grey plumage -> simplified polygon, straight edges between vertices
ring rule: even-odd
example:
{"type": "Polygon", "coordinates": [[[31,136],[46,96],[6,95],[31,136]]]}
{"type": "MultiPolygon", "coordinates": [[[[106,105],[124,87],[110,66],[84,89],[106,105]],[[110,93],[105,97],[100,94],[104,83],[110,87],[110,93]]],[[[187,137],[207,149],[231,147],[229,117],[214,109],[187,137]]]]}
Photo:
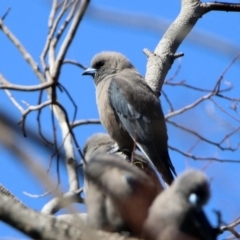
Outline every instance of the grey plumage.
{"type": "Polygon", "coordinates": [[[160,193],[153,203],[149,211],[149,215],[144,227],[144,232],[143,237],[149,240],[181,240],[185,239],[192,240],[211,240],[216,239],[217,231],[211,226],[202,209],[203,205],[208,201],[210,193],[209,192],[209,185],[205,175],[202,172],[191,170],[178,177],[169,188],[160,193]]]}
{"type": "MultiPolygon", "coordinates": [[[[89,178],[85,177],[84,182],[85,198],[85,202],[87,209],[87,222],[89,226],[95,229],[103,230],[111,232],[117,232],[128,231],[123,220],[119,214],[116,210],[112,201],[99,187],[96,183],[92,181],[89,178]]],[[[112,139],[108,135],[99,133],[94,135],[87,139],[83,149],[84,156],[87,163],[89,163],[94,155],[102,153],[106,153],[110,151],[114,143],[112,139]]],[[[86,167],[84,165],[84,173],[86,167]]]]}
{"type": "Polygon", "coordinates": [[[142,76],[138,72],[125,56],[119,53],[113,52],[102,52],[94,57],[91,64],[91,69],[86,70],[82,75],[93,75],[96,86],[96,92],[97,102],[100,118],[102,123],[110,135],[117,143],[120,149],[127,150],[131,153],[134,148],[134,144],[133,140],[135,140],[138,148],[145,154],[148,159],[157,169],[161,174],[165,182],[171,184],[174,178],[172,174],[176,174],[168,153],[168,147],[167,143],[168,139],[166,126],[163,112],[158,98],[147,84],[142,76]]]}
{"type": "MultiPolygon", "coordinates": [[[[83,151],[86,161],[88,162],[90,158],[99,153],[107,153],[111,152],[114,148],[115,147],[115,143],[113,139],[107,134],[101,133],[97,133],[88,138],[84,146],[83,151]]],[[[163,190],[163,187],[157,175],[148,160],[142,155],[136,152],[134,154],[133,162],[132,164],[142,170],[150,179],[156,186],[159,190],[159,192],[163,190]]],[[[115,153],[124,158],[124,160],[131,161],[131,156],[126,156],[124,152],[119,151],[115,153]]]]}
{"type": "MultiPolygon", "coordinates": [[[[88,181],[93,182],[104,194],[111,202],[111,206],[115,211],[112,213],[117,213],[117,220],[121,220],[122,231],[128,231],[135,236],[140,236],[144,221],[146,220],[149,207],[158,193],[156,186],[149,180],[146,174],[137,168],[132,166],[126,161],[125,161],[120,157],[114,154],[96,154],[93,158],[85,167],[85,175],[88,181]]],[[[113,216],[112,220],[116,220],[113,216]]]]}
{"type": "Polygon", "coordinates": [[[83,148],[83,153],[85,158],[87,162],[96,154],[101,152],[102,153],[106,153],[110,152],[113,148],[115,143],[112,139],[108,134],[101,133],[97,133],[89,137],[86,141],[83,148]]]}
{"type": "MultiPolygon", "coordinates": [[[[123,219],[117,210],[116,211],[115,205],[110,197],[105,194],[101,188],[91,180],[85,179],[84,182],[84,187],[86,195],[85,201],[87,208],[87,222],[92,228],[99,229],[111,232],[125,232],[129,231],[128,227],[123,219]]],[[[96,155],[103,153],[107,153],[111,151],[114,147],[115,142],[111,138],[108,134],[99,133],[93,135],[87,139],[83,149],[84,156],[87,163],[96,155]]],[[[155,172],[149,164],[147,160],[142,155],[135,153],[134,160],[133,164],[139,168],[147,174],[159,193],[163,188],[155,172]]],[[[123,156],[122,161],[127,161],[123,155],[120,151],[119,156],[123,156]]]]}

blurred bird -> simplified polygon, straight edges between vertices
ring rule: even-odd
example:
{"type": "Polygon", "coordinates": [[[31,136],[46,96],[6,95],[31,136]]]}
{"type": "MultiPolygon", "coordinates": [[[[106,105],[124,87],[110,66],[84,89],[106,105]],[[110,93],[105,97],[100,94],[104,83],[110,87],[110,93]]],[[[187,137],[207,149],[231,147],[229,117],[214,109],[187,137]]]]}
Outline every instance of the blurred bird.
{"type": "Polygon", "coordinates": [[[164,180],[167,184],[171,184],[174,178],[173,174],[177,175],[168,153],[168,146],[167,142],[168,138],[164,115],[161,108],[160,102],[158,98],[147,84],[142,76],[138,72],[126,57],[119,53],[115,52],[103,52],[96,55],[91,62],[91,68],[86,69],[82,75],[93,75],[96,86],[96,95],[98,108],[101,121],[104,126],[114,141],[116,141],[120,150],[127,150],[132,153],[134,146],[134,140],[138,147],[161,174],[164,180]]]}
{"type": "MultiPolygon", "coordinates": [[[[111,232],[129,232],[124,222],[119,214],[116,210],[112,201],[109,197],[105,195],[103,191],[99,187],[99,186],[85,176],[84,183],[85,198],[85,202],[87,209],[87,222],[89,226],[95,229],[108,231],[111,232]]],[[[87,163],[88,164],[93,156],[100,153],[105,153],[109,152],[112,148],[112,144],[115,144],[109,136],[105,134],[96,134],[87,139],[83,149],[84,157],[87,163]]],[[[84,169],[86,167],[84,164],[84,169]]]]}
{"type": "Polygon", "coordinates": [[[217,230],[211,226],[202,209],[203,205],[205,205],[208,200],[210,195],[208,182],[205,175],[199,171],[191,170],[179,176],[170,187],[163,191],[154,201],[149,211],[149,215],[147,221],[145,222],[144,229],[143,238],[150,240],[211,240],[216,239],[217,234],[217,230]]]}
{"type": "MultiPolygon", "coordinates": [[[[84,146],[83,150],[84,156],[87,162],[88,162],[90,158],[99,153],[111,153],[114,148],[115,141],[107,134],[99,133],[97,133],[88,138],[84,146]]],[[[156,173],[149,162],[144,156],[139,154],[135,152],[134,154],[133,165],[137,167],[142,170],[146,174],[159,190],[159,192],[163,190],[164,189],[156,173]]],[[[125,153],[119,151],[115,153],[122,157],[126,160],[131,161],[130,156],[125,155],[125,153]]]]}
{"type": "MultiPolygon", "coordinates": [[[[118,227],[121,226],[123,231],[129,231],[132,236],[140,236],[142,231],[143,224],[147,217],[149,207],[158,193],[157,187],[152,183],[144,172],[131,165],[115,154],[96,154],[85,167],[85,176],[88,182],[93,183],[97,186],[98,190],[101,190],[103,194],[110,203],[112,210],[112,215],[109,214],[107,206],[104,210],[107,214],[103,214],[111,224],[111,221],[121,223],[118,227]]],[[[89,210],[94,207],[89,200],[86,205],[89,210]]],[[[96,199],[94,195],[90,199],[96,199]]]]}

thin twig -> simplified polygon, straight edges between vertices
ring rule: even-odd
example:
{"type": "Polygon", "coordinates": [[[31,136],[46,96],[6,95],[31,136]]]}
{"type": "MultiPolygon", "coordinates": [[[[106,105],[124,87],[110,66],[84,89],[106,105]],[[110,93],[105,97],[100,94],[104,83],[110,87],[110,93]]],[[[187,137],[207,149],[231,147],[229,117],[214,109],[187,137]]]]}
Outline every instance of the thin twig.
{"type": "Polygon", "coordinates": [[[52,73],[52,76],[57,77],[59,74],[60,67],[63,61],[71,42],[72,42],[73,39],[77,30],[77,28],[85,13],[88,6],[90,2],[90,0],[82,0],[80,4],[79,8],[76,12],[76,14],[73,20],[69,30],[60,48],[56,61],[55,67],[52,73]]]}
{"type": "Polygon", "coordinates": [[[63,64],[71,64],[77,66],[82,69],[85,70],[87,69],[87,67],[80,63],[76,61],[68,59],[65,59],[63,62],[63,64]]]}
{"type": "Polygon", "coordinates": [[[240,163],[240,160],[226,159],[221,159],[213,157],[206,157],[196,156],[192,154],[184,152],[179,149],[171,146],[167,146],[170,147],[168,148],[179,153],[186,157],[196,160],[209,161],[213,161],[220,162],[225,163],[223,162],[234,163],[240,163]]]}
{"type": "Polygon", "coordinates": [[[40,70],[38,66],[32,57],[22,44],[10,30],[6,27],[1,19],[0,20],[0,28],[5,34],[9,39],[16,47],[20,52],[21,54],[30,66],[34,72],[37,77],[38,77],[41,82],[45,82],[45,78],[43,73],[40,70]]]}
{"type": "Polygon", "coordinates": [[[19,124],[21,124],[24,136],[26,137],[27,136],[25,128],[25,120],[28,114],[33,111],[36,111],[45,107],[51,104],[52,102],[53,101],[49,100],[45,102],[44,102],[39,105],[33,106],[28,107],[26,110],[25,109],[23,113],[22,111],[22,117],[20,121],[19,120],[19,124]]]}
{"type": "Polygon", "coordinates": [[[44,81],[44,83],[38,85],[32,86],[26,86],[14,84],[9,83],[3,76],[4,75],[0,74],[0,81],[2,84],[0,85],[0,89],[6,89],[20,91],[25,91],[29,92],[33,91],[37,91],[41,90],[46,89],[54,85],[54,83],[50,82],[45,82],[45,78],[44,81]]]}
{"type": "MultiPolygon", "coordinates": [[[[212,145],[217,146],[219,149],[224,150],[231,151],[235,151],[239,148],[238,147],[234,148],[229,147],[225,147],[221,146],[221,145],[226,138],[226,136],[219,142],[215,142],[208,139],[202,136],[197,132],[181,125],[168,119],[167,122],[180,129],[193,135],[199,139],[200,140],[208,143],[212,145]]],[[[240,128],[240,126],[238,129],[233,132],[229,133],[229,137],[230,136],[237,132],[240,128]]]]}
{"type": "Polygon", "coordinates": [[[70,124],[72,129],[73,128],[74,128],[78,126],[92,124],[101,124],[101,121],[98,119],[87,119],[85,120],[78,120],[70,124]]]}

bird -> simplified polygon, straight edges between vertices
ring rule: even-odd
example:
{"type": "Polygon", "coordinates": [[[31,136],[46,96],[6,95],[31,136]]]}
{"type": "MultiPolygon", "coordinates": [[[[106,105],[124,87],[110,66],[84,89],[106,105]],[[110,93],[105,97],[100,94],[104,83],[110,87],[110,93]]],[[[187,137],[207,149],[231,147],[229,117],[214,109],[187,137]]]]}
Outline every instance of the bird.
{"type": "MultiPolygon", "coordinates": [[[[107,231],[110,232],[117,232],[121,233],[124,232],[128,232],[128,229],[120,215],[116,210],[112,201],[98,186],[86,176],[84,178],[84,182],[85,202],[87,210],[87,214],[86,221],[89,226],[94,229],[107,231]]],[[[87,165],[91,160],[94,155],[101,153],[105,153],[109,152],[112,148],[112,144],[115,144],[110,137],[106,134],[97,133],[88,138],[83,148],[83,152],[85,160],[84,169],[84,176],[85,174],[85,169],[87,165]]]]}
{"type": "MultiPolygon", "coordinates": [[[[123,161],[122,157],[115,154],[106,154],[100,153],[93,156],[90,161],[86,165],[84,169],[84,174],[88,181],[96,185],[99,191],[102,191],[103,195],[110,201],[110,205],[114,211],[107,215],[109,220],[110,220],[122,223],[118,226],[124,227],[120,230],[128,231],[131,236],[141,236],[143,225],[147,217],[149,208],[158,193],[157,187],[152,183],[144,172],[133,166],[128,161],[123,161]]],[[[92,205],[88,205],[87,208],[90,209],[92,205]]]]}
{"type": "MultiPolygon", "coordinates": [[[[95,229],[104,230],[110,232],[115,232],[124,233],[129,232],[129,230],[119,213],[115,209],[114,204],[110,198],[104,194],[104,193],[97,185],[85,178],[84,181],[85,201],[88,211],[86,219],[89,226],[95,229]]],[[[100,133],[96,133],[89,137],[85,143],[83,148],[83,152],[86,163],[89,163],[94,155],[102,153],[109,154],[114,147],[115,142],[113,140],[108,134],[100,133]]],[[[160,182],[157,175],[149,164],[147,160],[140,154],[136,153],[134,156],[133,166],[135,166],[139,168],[146,173],[155,186],[158,190],[158,193],[164,189],[160,182]]],[[[120,151],[117,155],[122,157],[124,161],[127,161],[120,151]]]]}
{"type": "Polygon", "coordinates": [[[209,184],[205,175],[200,171],[194,170],[190,170],[177,177],[172,185],[157,196],[150,208],[148,217],[144,224],[142,238],[150,240],[214,240],[217,236],[217,230],[211,226],[202,208],[207,202],[210,196],[209,184]]]}
{"type": "Polygon", "coordinates": [[[101,122],[113,140],[117,142],[119,150],[133,152],[135,145],[139,148],[150,162],[157,170],[161,175],[164,181],[169,185],[173,182],[176,172],[169,155],[168,150],[168,138],[166,125],[164,116],[158,96],[153,91],[148,85],[145,80],[128,59],[120,53],[116,52],[101,52],[93,57],[91,63],[91,67],[85,70],[81,75],[91,75],[94,79],[96,87],[96,99],[101,122]]]}
{"type": "MultiPolygon", "coordinates": [[[[113,139],[111,138],[109,134],[101,133],[95,133],[87,139],[84,145],[83,150],[84,157],[88,163],[90,158],[99,153],[112,153],[112,151],[115,147],[115,143],[113,139]]],[[[159,192],[163,191],[164,188],[161,183],[158,176],[148,161],[143,155],[136,152],[134,153],[133,160],[130,158],[132,157],[124,154],[126,153],[119,151],[114,153],[120,156],[125,160],[130,162],[132,161],[132,164],[142,170],[156,186],[159,190],[159,192]]]]}

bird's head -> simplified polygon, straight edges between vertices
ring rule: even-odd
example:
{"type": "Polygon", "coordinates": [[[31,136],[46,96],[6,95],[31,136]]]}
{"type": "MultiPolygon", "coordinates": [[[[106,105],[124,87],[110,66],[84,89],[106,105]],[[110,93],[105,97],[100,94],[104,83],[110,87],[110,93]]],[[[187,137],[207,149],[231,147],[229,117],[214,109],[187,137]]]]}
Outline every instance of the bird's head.
{"type": "Polygon", "coordinates": [[[194,170],[190,170],[183,174],[174,182],[176,189],[177,192],[183,196],[180,197],[182,197],[194,208],[200,209],[204,205],[206,204],[210,196],[209,183],[206,177],[202,172],[194,170]]]}
{"type": "Polygon", "coordinates": [[[118,73],[125,69],[133,69],[134,67],[126,57],[120,53],[116,52],[102,52],[94,56],[91,62],[91,67],[85,70],[82,74],[83,75],[91,75],[94,79],[96,84],[97,84],[102,80],[107,77],[118,73]]]}
{"type": "Polygon", "coordinates": [[[95,134],[88,138],[84,146],[83,150],[84,156],[87,162],[89,162],[89,159],[93,157],[96,154],[101,152],[106,153],[111,150],[112,146],[113,144],[114,146],[114,142],[108,134],[98,133],[99,134],[95,134]]]}

